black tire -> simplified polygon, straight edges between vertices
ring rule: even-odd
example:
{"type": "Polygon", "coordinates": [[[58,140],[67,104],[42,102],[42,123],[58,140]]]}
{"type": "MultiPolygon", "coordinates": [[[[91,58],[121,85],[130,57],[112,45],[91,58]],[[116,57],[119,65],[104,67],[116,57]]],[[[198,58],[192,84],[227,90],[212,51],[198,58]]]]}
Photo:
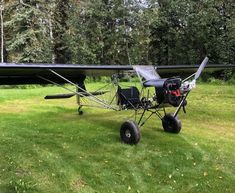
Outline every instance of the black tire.
{"type": "Polygon", "coordinates": [[[173,133],[177,133],[176,134],[180,132],[181,130],[182,125],[180,120],[179,120],[177,116],[175,117],[174,118],[173,114],[167,114],[163,117],[162,121],[162,125],[164,129],[165,132],[173,133]]]}
{"type": "Polygon", "coordinates": [[[127,144],[133,145],[138,144],[138,143],[140,140],[140,131],[138,125],[133,121],[129,121],[129,120],[125,122],[124,122],[121,127],[120,130],[120,137],[123,142],[127,144]]]}
{"type": "Polygon", "coordinates": [[[78,113],[79,115],[83,115],[83,111],[79,110],[78,113]]]}

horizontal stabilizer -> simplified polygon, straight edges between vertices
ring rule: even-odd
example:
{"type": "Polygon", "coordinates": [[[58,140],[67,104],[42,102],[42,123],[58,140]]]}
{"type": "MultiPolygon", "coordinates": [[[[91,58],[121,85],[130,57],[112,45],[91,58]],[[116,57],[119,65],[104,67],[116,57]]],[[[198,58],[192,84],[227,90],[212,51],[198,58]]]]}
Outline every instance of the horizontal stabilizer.
{"type": "Polygon", "coordinates": [[[94,92],[88,92],[90,93],[86,92],[79,92],[80,96],[83,97],[93,96],[102,95],[110,91],[96,91],[94,92]]]}
{"type": "MultiPolygon", "coordinates": [[[[43,98],[45,99],[65,99],[70,98],[76,95],[75,93],[69,93],[68,94],[64,94],[48,95],[43,98]]],[[[77,95],[81,96],[79,97],[84,97],[93,96],[102,95],[110,91],[97,91],[95,92],[78,92],[77,95]]]]}
{"type": "Polygon", "coordinates": [[[63,99],[70,98],[76,95],[74,93],[70,93],[68,94],[63,94],[49,95],[45,96],[44,99],[63,99]]]}

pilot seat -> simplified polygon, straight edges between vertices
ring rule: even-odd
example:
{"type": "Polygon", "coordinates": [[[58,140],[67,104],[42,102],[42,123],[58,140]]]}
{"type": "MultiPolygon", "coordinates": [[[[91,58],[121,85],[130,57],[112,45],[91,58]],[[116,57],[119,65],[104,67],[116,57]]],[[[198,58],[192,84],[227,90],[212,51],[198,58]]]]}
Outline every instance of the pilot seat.
{"type": "Polygon", "coordinates": [[[122,106],[122,107],[130,109],[135,108],[140,104],[140,93],[137,87],[133,86],[128,88],[122,88],[119,86],[118,85],[117,94],[117,105],[122,106]]]}

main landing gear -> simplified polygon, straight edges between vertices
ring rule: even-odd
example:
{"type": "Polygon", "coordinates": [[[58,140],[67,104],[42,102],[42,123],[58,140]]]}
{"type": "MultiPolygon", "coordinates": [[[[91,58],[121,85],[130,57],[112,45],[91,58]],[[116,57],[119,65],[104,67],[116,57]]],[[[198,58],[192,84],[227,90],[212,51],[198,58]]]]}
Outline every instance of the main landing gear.
{"type": "Polygon", "coordinates": [[[133,121],[129,121],[129,120],[125,122],[124,122],[121,127],[120,132],[120,136],[122,141],[127,144],[133,145],[137,144],[140,140],[140,131],[138,125],[133,121]]]}
{"type": "Polygon", "coordinates": [[[182,127],[181,122],[178,117],[173,115],[174,114],[166,114],[162,119],[162,125],[164,129],[165,132],[173,133],[177,133],[176,134],[180,132],[181,128],[182,127]]]}
{"type": "MultiPolygon", "coordinates": [[[[138,143],[140,140],[141,136],[140,132],[140,128],[136,122],[128,120],[123,123],[120,129],[120,135],[121,141],[127,144],[134,145],[138,144],[138,143]]],[[[182,128],[181,122],[178,117],[173,115],[174,114],[167,114],[161,119],[162,121],[162,125],[165,132],[177,134],[181,131],[181,126],[182,128]]]]}

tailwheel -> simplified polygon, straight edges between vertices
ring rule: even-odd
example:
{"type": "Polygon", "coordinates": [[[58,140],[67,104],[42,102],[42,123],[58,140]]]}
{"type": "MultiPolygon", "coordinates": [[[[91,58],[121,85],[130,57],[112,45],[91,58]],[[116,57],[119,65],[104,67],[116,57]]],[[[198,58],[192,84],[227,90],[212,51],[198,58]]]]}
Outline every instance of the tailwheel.
{"type": "Polygon", "coordinates": [[[133,121],[129,121],[129,120],[125,122],[124,122],[121,127],[120,130],[120,136],[122,141],[127,144],[133,145],[138,144],[138,143],[140,140],[140,131],[138,125],[133,121]]]}
{"type": "Polygon", "coordinates": [[[163,117],[162,121],[162,125],[164,129],[165,132],[173,133],[177,133],[176,134],[180,132],[181,128],[182,127],[181,122],[176,115],[176,117],[173,116],[173,114],[167,114],[163,117]]]}
{"type": "Polygon", "coordinates": [[[79,115],[83,115],[83,111],[81,110],[82,106],[79,106],[78,109],[78,113],[79,115]]]}
{"type": "Polygon", "coordinates": [[[79,115],[83,115],[83,111],[79,110],[78,113],[79,115]]]}

